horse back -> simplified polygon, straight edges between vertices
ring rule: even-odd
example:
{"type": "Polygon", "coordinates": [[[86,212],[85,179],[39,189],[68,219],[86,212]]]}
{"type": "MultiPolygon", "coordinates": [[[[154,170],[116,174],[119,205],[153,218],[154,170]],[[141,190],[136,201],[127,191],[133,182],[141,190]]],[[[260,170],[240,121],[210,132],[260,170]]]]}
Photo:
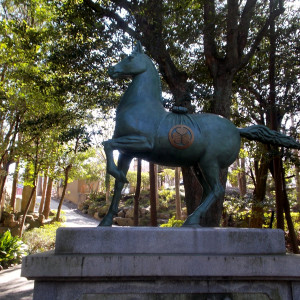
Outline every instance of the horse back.
{"type": "Polygon", "coordinates": [[[238,154],[240,145],[240,135],[237,129],[229,120],[214,114],[182,114],[168,113],[161,121],[157,129],[154,146],[150,159],[152,161],[172,166],[190,166],[196,163],[205,164],[209,163],[213,161],[218,163],[219,167],[223,168],[229,166],[236,158],[238,154]]]}

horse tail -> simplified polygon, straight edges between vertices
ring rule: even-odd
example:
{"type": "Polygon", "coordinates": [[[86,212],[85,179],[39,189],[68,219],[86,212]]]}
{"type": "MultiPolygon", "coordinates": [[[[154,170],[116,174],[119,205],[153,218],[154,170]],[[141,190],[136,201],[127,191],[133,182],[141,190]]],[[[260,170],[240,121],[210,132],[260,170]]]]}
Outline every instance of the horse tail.
{"type": "Polygon", "coordinates": [[[255,125],[240,129],[239,128],[240,135],[250,140],[255,140],[266,144],[270,144],[278,146],[283,146],[287,148],[289,148],[300,149],[300,143],[299,143],[291,137],[285,135],[273,130],[271,130],[265,126],[261,125],[255,125]]]}

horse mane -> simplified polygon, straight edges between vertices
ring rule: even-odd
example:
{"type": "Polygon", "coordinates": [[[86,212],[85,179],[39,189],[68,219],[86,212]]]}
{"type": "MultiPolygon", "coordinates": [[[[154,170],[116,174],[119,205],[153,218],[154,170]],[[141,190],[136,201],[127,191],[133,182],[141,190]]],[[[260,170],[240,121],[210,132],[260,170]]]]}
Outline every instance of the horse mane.
{"type": "Polygon", "coordinates": [[[150,63],[151,67],[154,71],[155,75],[156,73],[157,84],[159,88],[160,95],[160,99],[161,103],[163,103],[162,92],[162,88],[159,72],[158,73],[157,69],[154,64],[150,57],[148,55],[144,54],[146,56],[150,63]]]}

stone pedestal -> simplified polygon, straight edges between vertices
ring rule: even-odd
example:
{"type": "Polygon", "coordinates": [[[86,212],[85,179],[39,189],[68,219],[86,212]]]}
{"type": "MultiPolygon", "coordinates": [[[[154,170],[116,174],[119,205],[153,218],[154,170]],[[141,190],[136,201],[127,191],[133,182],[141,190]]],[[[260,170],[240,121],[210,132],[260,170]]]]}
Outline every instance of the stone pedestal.
{"type": "Polygon", "coordinates": [[[34,300],[55,300],[105,300],[120,299],[133,300],[137,299],[148,300],[189,300],[193,299],[206,300],[265,300],[269,299],[300,300],[300,255],[285,255],[284,233],[279,230],[256,229],[208,228],[141,228],[137,227],[125,228],[101,228],[60,228],[57,233],[56,251],[24,257],[22,268],[22,276],[35,280],[34,300]]]}

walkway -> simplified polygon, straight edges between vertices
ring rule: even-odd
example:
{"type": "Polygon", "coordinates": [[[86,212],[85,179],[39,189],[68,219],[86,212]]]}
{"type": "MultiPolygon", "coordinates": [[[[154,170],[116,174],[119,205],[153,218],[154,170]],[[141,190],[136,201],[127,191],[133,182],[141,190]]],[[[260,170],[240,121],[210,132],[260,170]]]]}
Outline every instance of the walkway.
{"type": "MultiPolygon", "coordinates": [[[[21,264],[15,267],[10,269],[4,270],[0,272],[0,300],[33,300],[33,292],[34,282],[25,278],[20,277],[21,271],[21,264]]],[[[100,222],[87,215],[82,214],[81,212],[76,209],[76,205],[71,203],[67,203],[61,208],[65,213],[67,220],[64,224],[68,227],[96,227],[100,222]]],[[[57,209],[58,202],[52,199],[51,204],[51,209],[57,209]]]]}

